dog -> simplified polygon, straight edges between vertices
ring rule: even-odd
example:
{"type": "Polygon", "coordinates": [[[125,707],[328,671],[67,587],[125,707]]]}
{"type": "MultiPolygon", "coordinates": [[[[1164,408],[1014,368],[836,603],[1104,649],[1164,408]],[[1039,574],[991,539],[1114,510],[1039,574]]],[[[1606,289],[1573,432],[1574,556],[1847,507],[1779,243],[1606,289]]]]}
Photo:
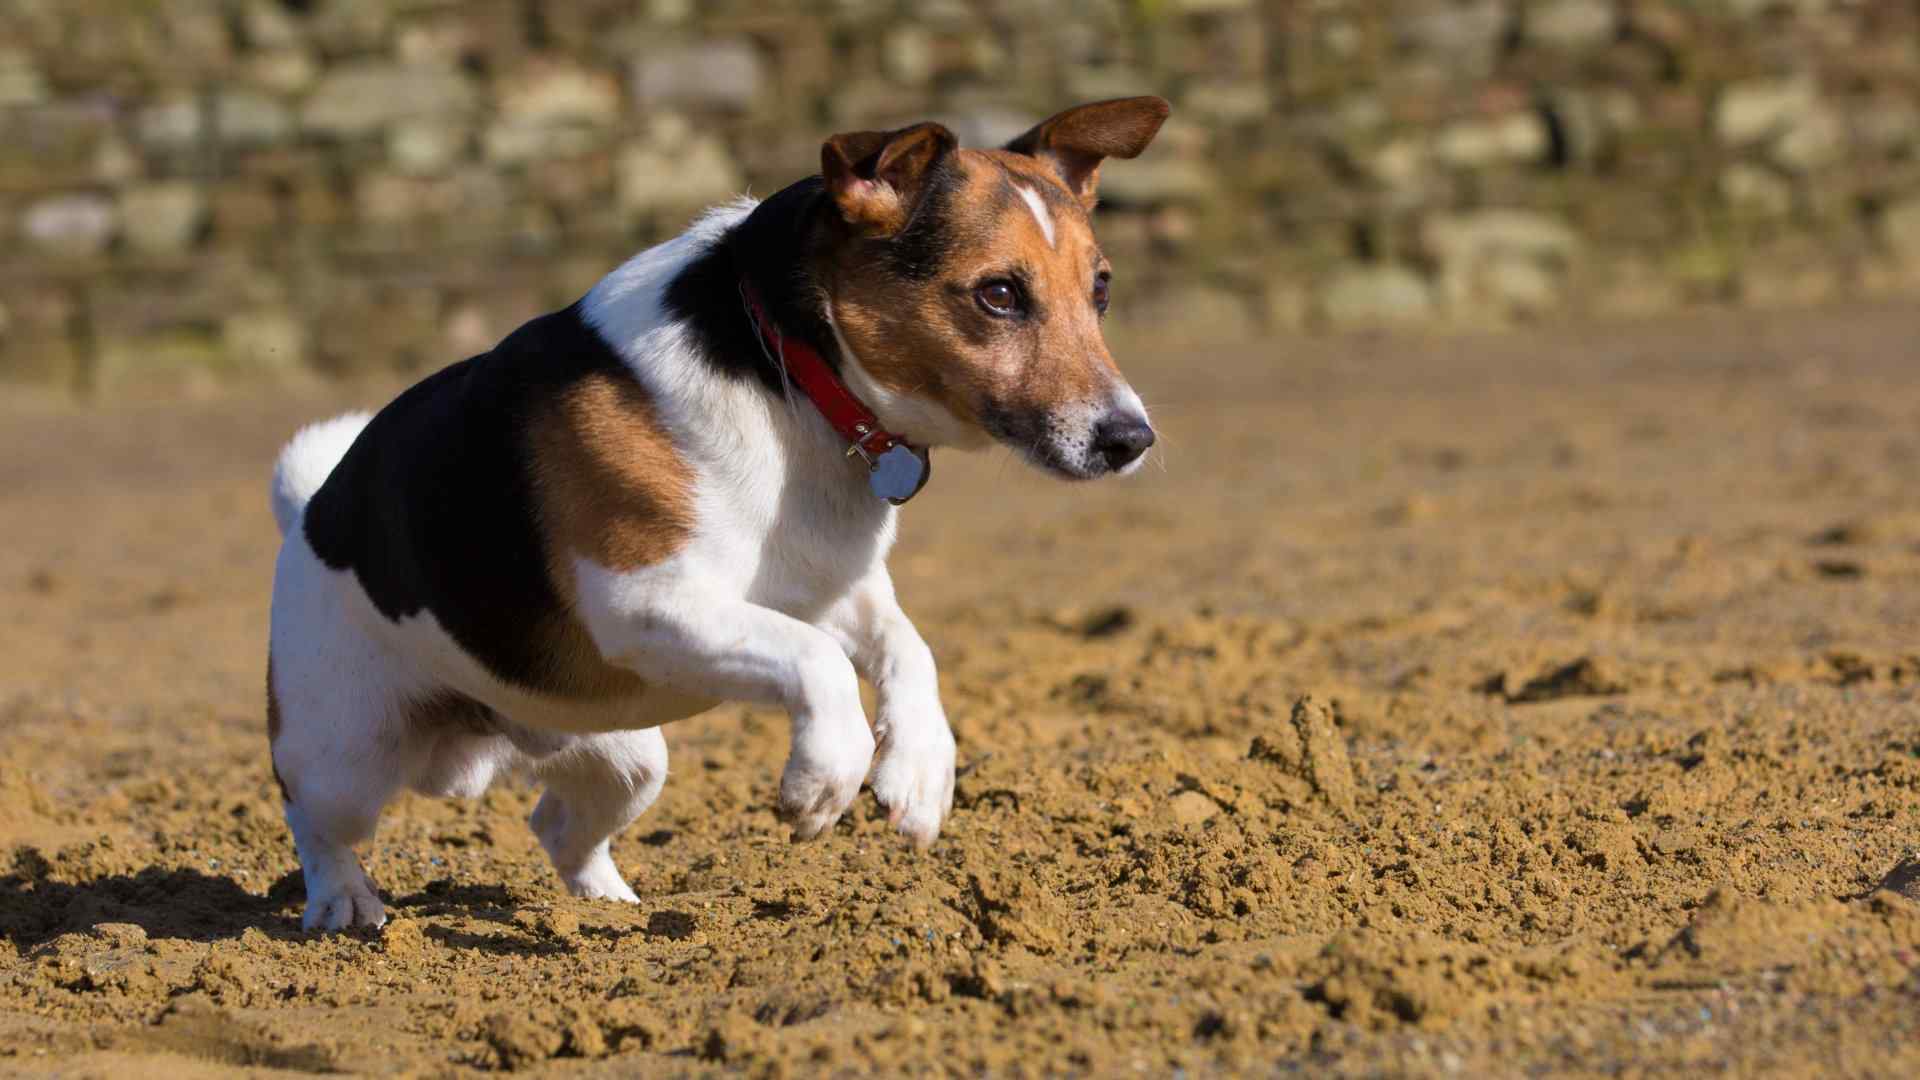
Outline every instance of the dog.
{"type": "Polygon", "coordinates": [[[897,602],[886,564],[898,509],[930,475],[929,448],[1004,444],[1059,477],[1087,479],[1137,470],[1155,437],[1143,404],[1116,368],[1102,336],[1111,269],[1090,228],[1102,161],[1140,155],[1170,112],[1165,100],[1143,97],[1085,104],[1057,114],[999,150],[964,149],[941,124],[835,135],[822,145],[821,172],[759,202],[747,198],[708,212],[681,235],[632,257],[568,308],[532,319],[485,353],[431,374],[377,412],[341,416],[298,431],[277,459],[271,497],[283,538],[273,585],[267,679],[270,753],[306,886],[305,929],[379,928],[385,908],[354,852],[398,790],[475,797],[502,771],[530,772],[544,787],[529,822],[567,889],[577,896],[638,902],[610,856],[610,839],[656,800],[668,772],[661,726],[729,701],[779,705],[791,714],[791,750],[779,783],[778,813],[802,841],[831,828],[868,781],[893,826],[916,846],[932,844],[951,810],[956,758],[931,652],[897,602]],[[857,681],[874,685],[877,715],[869,726],[857,681]]]}

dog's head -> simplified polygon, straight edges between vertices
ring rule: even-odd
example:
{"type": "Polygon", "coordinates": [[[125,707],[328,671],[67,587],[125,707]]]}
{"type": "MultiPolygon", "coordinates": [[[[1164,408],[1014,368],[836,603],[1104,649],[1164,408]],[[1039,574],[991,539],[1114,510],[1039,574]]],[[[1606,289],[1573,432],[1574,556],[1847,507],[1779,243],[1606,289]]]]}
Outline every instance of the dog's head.
{"type": "Polygon", "coordinates": [[[824,187],[837,213],[815,277],[823,288],[848,383],[888,428],[918,444],[968,446],[998,439],[1054,473],[1080,479],[1136,469],[1155,436],[1142,405],[1113,362],[1101,332],[1113,270],[1095,240],[1090,221],[1102,160],[1135,157],[1149,145],[1170,110],[1160,97],[1143,97],[1083,105],[1057,114],[1000,150],[961,149],[951,131],[930,122],[891,132],[842,133],[826,141],[822,153],[824,187]]]}

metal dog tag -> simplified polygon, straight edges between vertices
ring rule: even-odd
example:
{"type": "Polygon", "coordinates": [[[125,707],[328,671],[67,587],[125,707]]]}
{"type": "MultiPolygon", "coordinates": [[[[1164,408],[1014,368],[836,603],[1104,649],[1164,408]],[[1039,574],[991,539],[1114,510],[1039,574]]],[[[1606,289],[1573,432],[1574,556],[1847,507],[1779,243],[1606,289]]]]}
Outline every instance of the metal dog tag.
{"type": "Polygon", "coordinates": [[[876,496],[886,499],[894,505],[901,505],[919,492],[930,476],[930,460],[925,450],[896,444],[872,460],[869,480],[871,489],[876,496]]]}

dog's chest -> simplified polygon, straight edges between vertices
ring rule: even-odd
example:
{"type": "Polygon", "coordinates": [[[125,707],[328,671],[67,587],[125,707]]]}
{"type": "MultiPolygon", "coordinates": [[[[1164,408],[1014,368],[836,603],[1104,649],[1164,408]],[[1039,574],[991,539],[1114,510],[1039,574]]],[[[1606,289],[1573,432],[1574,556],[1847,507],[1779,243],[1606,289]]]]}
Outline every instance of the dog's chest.
{"type": "Polygon", "coordinates": [[[702,520],[690,555],[726,594],[812,621],[882,565],[895,538],[895,508],[871,494],[854,464],[829,459],[827,468],[780,470],[777,482],[733,483],[704,494],[702,520]]]}

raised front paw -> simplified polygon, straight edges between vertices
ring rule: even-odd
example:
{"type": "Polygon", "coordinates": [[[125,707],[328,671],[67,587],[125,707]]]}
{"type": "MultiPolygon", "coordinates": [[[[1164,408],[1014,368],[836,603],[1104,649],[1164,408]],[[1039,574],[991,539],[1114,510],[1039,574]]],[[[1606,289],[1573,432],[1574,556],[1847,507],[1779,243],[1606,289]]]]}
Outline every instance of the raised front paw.
{"type": "Polygon", "coordinates": [[[925,849],[935,840],[952,808],[955,774],[955,742],[943,723],[937,730],[893,729],[881,744],[871,784],[877,799],[889,812],[889,822],[916,846],[925,849]]]}
{"type": "Polygon", "coordinates": [[[854,801],[871,765],[874,751],[873,738],[863,722],[826,745],[796,743],[782,776],[778,809],[780,818],[792,826],[795,841],[812,840],[833,826],[854,801]]]}

